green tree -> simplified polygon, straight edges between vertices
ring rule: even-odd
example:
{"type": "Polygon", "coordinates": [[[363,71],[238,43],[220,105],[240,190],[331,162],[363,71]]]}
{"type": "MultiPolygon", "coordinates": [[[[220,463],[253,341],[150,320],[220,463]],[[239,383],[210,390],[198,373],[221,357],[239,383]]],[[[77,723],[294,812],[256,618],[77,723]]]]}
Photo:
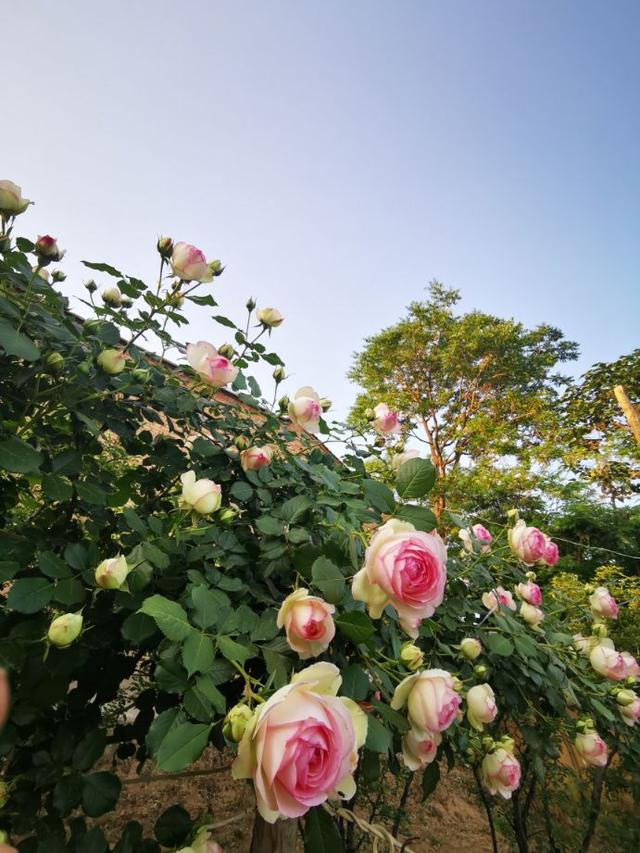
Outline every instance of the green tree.
{"type": "Polygon", "coordinates": [[[493,463],[515,455],[527,468],[530,460],[550,457],[556,453],[551,444],[545,441],[556,419],[561,391],[569,380],[557,371],[559,365],[577,357],[577,345],[565,339],[560,329],[544,324],[530,330],[514,319],[504,319],[479,311],[457,314],[455,309],[460,297],[458,292],[432,281],[428,299],[411,303],[405,318],[365,340],[365,347],[355,355],[349,378],[363,388],[350,414],[352,424],[363,424],[366,409],[381,400],[405,414],[407,432],[426,444],[440,482],[435,512],[442,513],[449,489],[445,484],[451,472],[467,464],[493,463]]]}

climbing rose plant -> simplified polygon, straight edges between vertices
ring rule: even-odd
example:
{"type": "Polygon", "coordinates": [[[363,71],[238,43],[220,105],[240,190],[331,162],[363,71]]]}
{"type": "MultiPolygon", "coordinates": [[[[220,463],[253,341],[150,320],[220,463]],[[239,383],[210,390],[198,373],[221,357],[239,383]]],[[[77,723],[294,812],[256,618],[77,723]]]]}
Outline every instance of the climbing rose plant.
{"type": "Polygon", "coordinates": [[[208,747],[234,749],[233,777],[251,780],[261,819],[302,818],[308,850],[343,842],[324,803],[357,804],[359,776],[379,785],[384,769],[420,775],[425,797],[436,787],[442,760],[472,767],[490,814],[489,797],[513,798],[517,842],[522,850],[527,821],[517,792],[544,783],[546,768],[569,742],[586,765],[602,766],[613,749],[628,768],[639,766],[637,661],[608,640],[607,625],[618,609],[605,587],[593,590],[578,607],[594,619],[591,635],[574,637],[564,623],[573,616],[559,591],[550,610],[532,569],[554,565],[559,551],[547,535],[516,517],[488,527],[451,516],[440,534],[427,500],[436,477],[432,464],[409,450],[388,457],[394,489],[368,474],[363,459],[379,456],[402,428],[402,417],[381,401],[372,401],[370,435],[344,437],[351,449],[338,460],[314,434],[330,435],[324,414],[330,404],[309,386],[275,402],[287,372],[266,342],[284,319],[277,309],[247,304],[247,316],[239,324],[218,311],[224,296],[223,265],[188,243],[159,239],[160,277],[150,286],[106,263],[83,262],[103,284],[88,280],[82,318],[71,310],[61,270],[49,271],[65,254],[49,234],[33,240],[14,236],[15,220],[30,206],[14,183],[3,180],[0,184],[0,450],[1,572],[0,657],[11,687],[10,714],[0,735],[2,829],[25,853],[106,850],[215,849],[208,814],[184,822],[184,810],[169,808],[149,839],[134,818],[109,842],[93,820],[119,807],[118,762],[131,758],[167,773],[188,769],[208,747]],[[209,340],[191,342],[188,314],[194,308],[209,321],[209,340]],[[250,369],[263,361],[272,367],[274,388],[264,395],[250,369]]]}

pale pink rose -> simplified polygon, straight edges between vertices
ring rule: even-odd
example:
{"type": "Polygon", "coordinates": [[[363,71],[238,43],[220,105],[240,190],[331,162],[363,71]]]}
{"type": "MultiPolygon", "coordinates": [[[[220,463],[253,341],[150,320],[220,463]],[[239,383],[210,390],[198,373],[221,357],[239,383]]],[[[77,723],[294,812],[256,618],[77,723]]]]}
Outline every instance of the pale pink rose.
{"type": "Polygon", "coordinates": [[[593,731],[586,732],[577,734],[574,743],[578,753],[587,765],[602,767],[606,766],[608,754],[607,746],[597,732],[593,731]]]}
{"type": "Polygon", "coordinates": [[[456,720],[461,699],[454,687],[455,682],[450,673],[439,669],[432,669],[410,675],[397,685],[391,703],[392,709],[397,710],[407,705],[409,721],[413,728],[421,731],[436,732],[443,732],[456,720]]]}
{"type": "Polygon", "coordinates": [[[270,307],[265,307],[267,308],[258,309],[256,315],[259,322],[264,326],[268,328],[273,328],[281,325],[284,319],[282,315],[277,309],[270,307]]]}
{"type": "Polygon", "coordinates": [[[542,603],[542,595],[540,587],[533,581],[530,580],[525,583],[519,583],[515,588],[516,595],[520,600],[537,607],[542,603]]]}
{"type": "Polygon", "coordinates": [[[319,396],[315,390],[309,386],[305,386],[297,391],[293,400],[289,402],[288,411],[291,420],[309,432],[314,433],[319,431],[319,423],[322,412],[319,396]]]}
{"type": "Polygon", "coordinates": [[[364,567],[353,577],[352,595],[355,599],[366,602],[370,618],[379,619],[386,605],[390,604],[398,614],[401,627],[414,639],[418,636],[418,629],[422,620],[431,616],[443,600],[446,577],[447,549],[438,533],[426,533],[416,530],[412,524],[392,519],[381,526],[374,535],[366,551],[364,567]]]}
{"type": "Polygon", "coordinates": [[[556,564],[559,558],[559,550],[557,545],[552,541],[548,535],[544,534],[545,538],[545,547],[542,559],[543,563],[550,567],[556,564]]]}
{"type": "Polygon", "coordinates": [[[432,732],[411,728],[407,734],[403,737],[402,744],[403,761],[406,767],[412,771],[415,771],[433,762],[436,757],[438,747],[442,740],[442,735],[437,732],[432,732]]]}
{"type": "Polygon", "coordinates": [[[535,630],[539,630],[539,624],[544,618],[544,612],[539,608],[524,601],[523,601],[520,607],[520,614],[524,621],[535,630]]]}
{"type": "Polygon", "coordinates": [[[497,715],[498,709],[495,700],[495,695],[491,687],[487,684],[481,684],[471,687],[466,696],[467,710],[467,718],[472,727],[478,731],[482,731],[485,725],[492,722],[497,715]]]}
{"type": "Polygon", "coordinates": [[[619,681],[623,679],[627,676],[627,668],[623,656],[616,650],[612,641],[607,638],[602,638],[594,646],[589,655],[590,662],[594,670],[599,674],[609,679],[619,681]]]}
{"type": "Polygon", "coordinates": [[[490,591],[483,594],[481,600],[486,609],[492,612],[499,611],[499,606],[503,606],[514,611],[516,610],[516,604],[513,599],[512,594],[501,586],[498,586],[490,591]]]}
{"type": "Polygon", "coordinates": [[[0,180],[0,213],[4,214],[6,217],[19,215],[25,211],[29,205],[34,203],[22,197],[22,192],[20,187],[11,181],[7,180],[0,180]]]}
{"type": "Polygon", "coordinates": [[[640,666],[633,655],[626,651],[620,653],[623,660],[625,668],[625,677],[631,677],[636,678],[640,677],[640,666]]]}
{"type": "Polygon", "coordinates": [[[174,274],[182,280],[189,281],[210,282],[213,278],[213,273],[208,264],[205,256],[203,252],[195,247],[184,242],[179,242],[174,245],[171,257],[170,264],[174,274]]]}
{"type": "Polygon", "coordinates": [[[482,653],[483,647],[480,641],[476,638],[466,637],[460,643],[460,652],[464,658],[470,661],[475,660],[482,653]]]}
{"type": "Polygon", "coordinates": [[[590,597],[589,595],[589,601],[592,613],[596,616],[604,618],[617,619],[618,613],[618,607],[616,601],[610,594],[606,587],[598,587],[590,597]]]}
{"type": "Polygon", "coordinates": [[[209,514],[219,510],[221,503],[221,486],[206,478],[196,479],[195,471],[189,471],[181,475],[182,490],[181,504],[192,509],[199,514],[209,514]]]}
{"type": "Polygon", "coordinates": [[[413,448],[400,453],[395,453],[391,458],[391,462],[390,462],[392,470],[397,471],[402,464],[412,459],[419,458],[419,452],[413,448]]]}
{"type": "Polygon", "coordinates": [[[634,726],[638,719],[640,719],[640,698],[636,697],[633,702],[620,708],[621,713],[624,723],[629,726],[634,726]]]}
{"type": "Polygon", "coordinates": [[[385,435],[390,435],[399,432],[401,428],[400,426],[398,413],[389,409],[385,403],[380,403],[374,407],[375,418],[372,423],[375,430],[379,433],[385,435]]]}
{"type": "Polygon", "coordinates": [[[225,357],[220,355],[215,347],[209,343],[201,341],[196,344],[188,344],[186,348],[186,356],[191,367],[207,382],[215,388],[220,388],[233,382],[237,376],[239,370],[225,357]]]}
{"type": "Polygon", "coordinates": [[[258,707],[239,744],[238,755],[232,766],[232,774],[235,779],[250,778],[254,783],[258,810],[266,822],[273,823],[279,818],[296,818],[330,798],[350,799],[355,793],[353,774],[358,762],[357,751],[366,738],[367,718],[363,711],[350,699],[335,696],[342,680],[336,667],[328,663],[318,663],[297,674],[294,681],[276,691],[268,701],[258,707]]]}
{"type": "Polygon", "coordinates": [[[500,746],[493,752],[486,755],[482,761],[481,770],[481,777],[492,795],[499,793],[504,799],[510,799],[513,791],[519,787],[521,772],[519,761],[509,752],[500,746]]]}
{"type": "Polygon", "coordinates": [[[471,527],[471,532],[465,528],[461,529],[458,535],[462,542],[465,550],[469,553],[473,553],[474,549],[473,542],[473,538],[480,543],[480,553],[487,553],[491,551],[492,535],[482,524],[476,524],[471,527]]]}
{"type": "Polygon", "coordinates": [[[335,627],[332,615],[336,608],[319,597],[310,596],[308,590],[301,588],[290,594],[283,602],[277,615],[277,627],[286,631],[287,641],[290,647],[299,654],[300,659],[305,660],[322,654],[328,647],[335,634],[335,627]]]}
{"type": "Polygon", "coordinates": [[[269,444],[261,447],[256,446],[248,448],[240,453],[240,462],[241,466],[245,472],[251,470],[257,470],[271,463],[273,455],[273,449],[269,444]]]}
{"type": "Polygon", "coordinates": [[[513,528],[508,531],[508,538],[510,546],[515,556],[527,565],[531,565],[543,559],[547,545],[545,536],[541,531],[534,527],[529,527],[525,524],[524,520],[520,519],[513,528]]]}

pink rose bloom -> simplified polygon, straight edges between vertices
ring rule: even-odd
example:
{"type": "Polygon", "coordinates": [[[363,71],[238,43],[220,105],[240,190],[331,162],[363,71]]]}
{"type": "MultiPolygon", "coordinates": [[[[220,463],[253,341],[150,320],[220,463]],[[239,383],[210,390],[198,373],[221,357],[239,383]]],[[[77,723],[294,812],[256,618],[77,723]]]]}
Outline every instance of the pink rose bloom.
{"type": "Polygon", "coordinates": [[[294,396],[294,399],[289,403],[288,412],[291,420],[307,431],[313,433],[319,432],[319,421],[322,413],[322,409],[319,396],[315,390],[308,385],[299,389],[294,396]]]}
{"type": "Polygon", "coordinates": [[[207,382],[215,388],[220,388],[234,381],[238,373],[238,369],[225,357],[220,355],[215,347],[209,343],[201,341],[196,344],[188,344],[186,348],[186,356],[191,367],[207,382]]]}
{"type": "Polygon", "coordinates": [[[627,667],[623,656],[616,650],[612,641],[607,638],[602,638],[592,649],[589,656],[590,662],[594,670],[599,674],[609,679],[619,681],[627,677],[627,667]]]}
{"type": "Polygon", "coordinates": [[[632,677],[636,678],[640,677],[640,666],[633,655],[626,651],[620,652],[625,668],[625,677],[632,677]]]}
{"type": "Polygon", "coordinates": [[[508,538],[510,546],[515,556],[528,565],[532,565],[543,559],[547,546],[545,536],[541,531],[534,527],[527,527],[524,520],[520,519],[513,528],[508,531],[508,538]]]}
{"type": "Polygon", "coordinates": [[[482,731],[485,725],[492,722],[497,715],[498,711],[497,705],[495,701],[495,695],[491,687],[487,684],[480,684],[472,687],[468,692],[466,697],[467,709],[467,718],[472,727],[478,731],[482,731]]]}
{"type": "Polygon", "coordinates": [[[374,408],[375,418],[373,421],[373,426],[378,433],[385,435],[393,434],[399,432],[401,427],[399,421],[398,413],[389,409],[385,403],[380,403],[374,408]]]}
{"type": "Polygon", "coordinates": [[[366,740],[367,718],[363,711],[350,699],[335,696],[342,680],[335,665],[323,662],[309,667],[293,676],[291,683],[277,690],[267,702],[259,706],[247,727],[238,748],[238,755],[231,768],[234,779],[251,778],[254,784],[258,810],[266,822],[273,823],[279,818],[296,818],[330,798],[350,799],[356,791],[353,775],[358,759],[357,751],[366,740]]]}
{"type": "Polygon", "coordinates": [[[525,583],[519,583],[515,588],[516,595],[520,600],[537,607],[542,603],[542,595],[540,587],[534,582],[529,580],[525,583]]]}
{"type": "Polygon", "coordinates": [[[539,608],[529,604],[526,601],[521,603],[520,614],[524,621],[535,630],[540,630],[539,627],[540,622],[544,619],[544,612],[539,608]]]}
{"type": "Polygon", "coordinates": [[[578,753],[587,765],[602,767],[606,766],[608,754],[607,746],[597,732],[593,731],[586,732],[577,734],[574,743],[578,753]]]}
{"type": "Polygon", "coordinates": [[[407,705],[409,721],[412,727],[423,732],[441,732],[447,729],[456,719],[461,700],[454,688],[454,681],[450,673],[439,669],[432,669],[410,675],[397,685],[391,703],[392,709],[397,710],[407,705]]]}
{"type": "Polygon", "coordinates": [[[635,725],[636,721],[640,718],[640,699],[634,691],[629,689],[623,689],[615,696],[622,716],[623,722],[630,727],[635,725]]]}
{"type": "Polygon", "coordinates": [[[170,263],[174,274],[182,280],[189,281],[210,282],[213,278],[213,273],[208,264],[205,256],[203,252],[195,247],[184,242],[179,242],[174,245],[170,263]]]}
{"type": "Polygon", "coordinates": [[[589,598],[589,601],[592,613],[596,616],[603,618],[617,619],[618,613],[618,607],[616,601],[610,594],[606,587],[598,587],[589,598]]]}
{"type": "Polygon", "coordinates": [[[542,558],[542,562],[549,566],[553,566],[558,562],[559,556],[559,550],[557,545],[552,541],[548,535],[544,534],[545,538],[545,549],[542,558]]]}
{"type": "Polygon", "coordinates": [[[466,528],[461,529],[458,535],[462,542],[465,551],[472,554],[474,550],[472,536],[481,544],[480,553],[487,553],[491,551],[492,536],[490,532],[481,524],[472,525],[471,533],[466,528]]]}
{"type": "Polygon", "coordinates": [[[500,747],[493,752],[486,755],[482,761],[481,770],[481,777],[492,795],[499,793],[504,799],[510,799],[513,791],[519,788],[521,772],[519,761],[504,747],[500,747]]]}
{"type": "Polygon", "coordinates": [[[376,531],[365,554],[365,565],[353,578],[352,592],[354,599],[366,602],[370,617],[376,619],[380,618],[386,605],[390,604],[398,614],[401,628],[414,639],[418,636],[418,629],[422,620],[431,616],[443,600],[446,577],[447,548],[438,534],[417,531],[412,524],[394,519],[390,519],[376,531]]]}
{"type": "Polygon", "coordinates": [[[256,446],[248,448],[240,453],[240,462],[241,466],[245,472],[252,470],[257,470],[271,463],[273,455],[273,449],[269,444],[261,447],[256,446]]]}
{"type": "Polygon", "coordinates": [[[412,771],[416,771],[433,762],[437,754],[438,747],[442,740],[441,734],[428,731],[418,730],[411,728],[407,734],[403,737],[402,744],[403,761],[406,767],[412,771]]]}
{"type": "Polygon", "coordinates": [[[489,592],[483,594],[481,600],[486,609],[493,612],[499,611],[499,606],[504,606],[511,610],[516,611],[516,604],[513,599],[512,594],[501,586],[498,586],[489,592]]]}
{"type": "Polygon", "coordinates": [[[307,590],[301,588],[290,594],[283,602],[277,615],[277,625],[279,629],[285,628],[288,645],[299,654],[300,659],[305,660],[322,654],[328,647],[335,634],[335,627],[332,615],[336,608],[319,597],[310,596],[307,590]]]}

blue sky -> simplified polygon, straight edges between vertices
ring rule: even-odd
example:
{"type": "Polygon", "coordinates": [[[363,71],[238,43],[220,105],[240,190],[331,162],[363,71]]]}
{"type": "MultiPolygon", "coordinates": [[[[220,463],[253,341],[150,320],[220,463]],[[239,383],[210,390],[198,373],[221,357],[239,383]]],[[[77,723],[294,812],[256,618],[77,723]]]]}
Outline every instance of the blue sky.
{"type": "MultiPolygon", "coordinates": [[[[529,325],[551,322],[581,344],[579,368],[614,358],[638,345],[640,242],[640,5],[636,2],[361,2],[154,2],[64,3],[35,0],[0,4],[4,70],[0,178],[13,179],[36,204],[19,222],[25,236],[51,232],[67,250],[65,291],[82,295],[80,259],[104,260],[150,281],[156,270],[155,240],[160,233],[191,242],[228,265],[212,287],[223,309],[239,320],[249,294],[287,316],[273,343],[292,374],[287,391],[308,383],[336,402],[336,415],[344,415],[355,392],[344,376],[364,337],[395,321],[433,277],[463,292],[462,306],[512,316],[529,325]]],[[[186,339],[224,342],[224,332],[211,327],[205,309],[193,307],[186,339]]]]}

